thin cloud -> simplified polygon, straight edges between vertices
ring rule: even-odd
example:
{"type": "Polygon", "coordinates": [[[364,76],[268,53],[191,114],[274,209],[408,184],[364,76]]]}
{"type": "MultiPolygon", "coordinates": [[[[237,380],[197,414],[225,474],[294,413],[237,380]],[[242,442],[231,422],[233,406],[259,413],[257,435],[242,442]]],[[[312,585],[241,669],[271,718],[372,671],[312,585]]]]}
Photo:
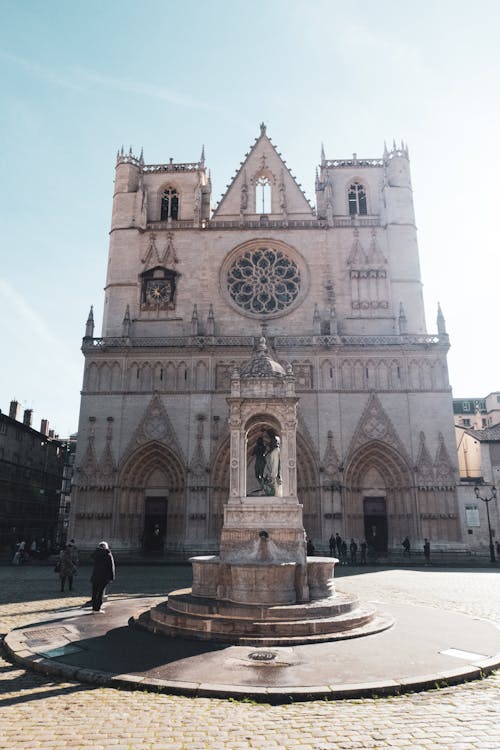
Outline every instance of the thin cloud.
{"type": "Polygon", "coordinates": [[[67,350],[63,342],[54,335],[38,312],[29,305],[23,296],[14,289],[5,281],[0,279],[0,308],[9,312],[12,317],[12,326],[6,326],[5,331],[11,330],[14,332],[20,328],[31,331],[33,342],[32,347],[36,346],[35,342],[47,348],[46,351],[51,351],[50,360],[53,365],[53,351],[58,351],[60,355],[57,366],[65,371],[73,377],[78,376],[79,368],[71,363],[71,359],[74,355],[67,350]]]}
{"type": "Polygon", "coordinates": [[[220,107],[187,95],[178,93],[172,90],[142,82],[106,75],[93,71],[81,69],[76,69],[76,73],[81,80],[104,88],[140,96],[162,100],[173,104],[191,108],[202,109],[210,111],[221,111],[220,107]]]}
{"type": "Polygon", "coordinates": [[[0,59],[11,63],[24,70],[29,74],[37,77],[52,85],[81,93],[85,90],[83,87],[70,78],[62,76],[55,72],[50,68],[35,61],[28,60],[0,49],[0,59]]]}
{"type": "Polygon", "coordinates": [[[69,69],[68,75],[62,76],[49,67],[36,62],[10,53],[5,50],[0,49],[0,59],[17,66],[31,75],[42,79],[47,83],[52,85],[81,93],[94,91],[95,87],[168,102],[177,106],[214,112],[223,111],[220,107],[192,96],[179,93],[173,90],[139,81],[107,75],[96,71],[80,68],[69,69]]]}

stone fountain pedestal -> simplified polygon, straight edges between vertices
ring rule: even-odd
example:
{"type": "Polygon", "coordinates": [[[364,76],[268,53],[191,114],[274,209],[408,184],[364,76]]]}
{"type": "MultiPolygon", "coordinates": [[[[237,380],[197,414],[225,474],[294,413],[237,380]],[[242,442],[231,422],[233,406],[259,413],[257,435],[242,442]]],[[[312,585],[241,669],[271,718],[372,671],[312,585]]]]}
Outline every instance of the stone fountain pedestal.
{"type": "Polygon", "coordinates": [[[239,370],[234,371],[231,378],[231,394],[228,398],[230,455],[229,466],[229,498],[225,506],[219,556],[191,557],[193,569],[193,588],[171,592],[167,600],[139,618],[140,623],[152,631],[174,636],[219,641],[243,645],[291,645],[348,638],[380,631],[392,626],[392,619],[378,615],[372,607],[361,604],[355,596],[336,591],[334,583],[335,558],[307,557],[302,508],[297,496],[296,439],[298,398],[295,392],[293,371],[290,365],[285,368],[268,354],[265,338],[261,337],[253,358],[239,370]],[[260,489],[249,489],[256,479],[260,489]],[[265,458],[264,465],[257,463],[257,457],[265,458]]]}
{"type": "Polygon", "coordinates": [[[167,601],[155,607],[139,619],[141,624],[154,632],[178,637],[220,641],[233,644],[271,646],[303,644],[355,637],[381,631],[393,625],[391,619],[377,614],[373,607],[361,603],[355,595],[335,591],[334,570],[337,559],[329,557],[307,557],[305,533],[302,522],[302,507],[295,498],[259,497],[246,497],[236,500],[232,499],[226,504],[219,556],[203,556],[190,558],[193,568],[193,588],[170,592],[167,601]]]}

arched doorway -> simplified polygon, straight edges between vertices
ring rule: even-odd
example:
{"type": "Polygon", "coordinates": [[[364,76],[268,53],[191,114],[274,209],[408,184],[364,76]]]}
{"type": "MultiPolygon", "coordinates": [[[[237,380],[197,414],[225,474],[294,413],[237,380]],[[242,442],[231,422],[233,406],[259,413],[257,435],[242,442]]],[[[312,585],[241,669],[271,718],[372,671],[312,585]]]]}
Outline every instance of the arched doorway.
{"type": "Polygon", "coordinates": [[[391,446],[380,441],[370,441],[358,449],[347,462],[344,482],[345,488],[344,506],[346,535],[359,541],[366,540],[373,553],[380,556],[386,555],[390,549],[400,545],[402,538],[414,531],[416,522],[415,515],[415,498],[411,478],[411,471],[404,458],[391,446]]]}
{"type": "Polygon", "coordinates": [[[126,546],[141,549],[145,552],[158,554],[164,551],[182,549],[185,524],[185,470],[178,456],[168,447],[156,441],[151,441],[141,446],[128,457],[119,472],[119,490],[117,529],[117,535],[126,546]]]}

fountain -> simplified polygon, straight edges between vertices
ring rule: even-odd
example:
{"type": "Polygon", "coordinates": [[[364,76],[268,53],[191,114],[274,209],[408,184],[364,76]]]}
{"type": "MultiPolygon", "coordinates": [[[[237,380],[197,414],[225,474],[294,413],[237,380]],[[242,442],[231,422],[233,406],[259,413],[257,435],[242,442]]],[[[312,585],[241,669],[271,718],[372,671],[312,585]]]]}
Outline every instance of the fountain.
{"type": "Polygon", "coordinates": [[[297,496],[296,477],[296,434],[298,401],[292,368],[285,369],[269,356],[265,339],[261,337],[255,356],[240,371],[234,370],[231,380],[231,395],[228,399],[230,432],[230,495],[225,508],[219,556],[198,556],[190,559],[193,570],[192,588],[171,592],[167,600],[139,616],[136,623],[154,632],[176,637],[219,641],[232,644],[271,646],[305,644],[357,637],[385,630],[393,624],[392,619],[376,612],[374,607],[360,602],[356,596],[335,590],[334,578],[335,558],[307,556],[301,504],[297,496]],[[248,466],[255,456],[255,488],[251,489],[248,466]]]}

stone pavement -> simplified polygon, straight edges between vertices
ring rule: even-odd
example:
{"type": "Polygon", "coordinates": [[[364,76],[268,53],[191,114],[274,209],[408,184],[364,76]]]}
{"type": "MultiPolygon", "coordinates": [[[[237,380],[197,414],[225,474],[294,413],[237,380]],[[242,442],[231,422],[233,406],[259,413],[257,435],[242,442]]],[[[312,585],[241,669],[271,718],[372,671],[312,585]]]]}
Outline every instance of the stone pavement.
{"type": "MultiPolygon", "coordinates": [[[[144,692],[130,692],[60,681],[22,670],[0,659],[0,750],[71,748],[77,750],[234,750],[248,748],[315,750],[373,749],[440,750],[500,750],[500,674],[459,686],[389,698],[299,703],[277,706],[227,700],[173,696],[144,692]]],[[[500,623],[500,576],[496,570],[428,569],[400,570],[366,569],[361,576],[350,569],[338,573],[350,577],[343,585],[361,596],[383,601],[434,607],[500,623]]],[[[58,579],[49,567],[28,566],[21,568],[0,567],[0,632],[43,620],[53,612],[85,602],[88,592],[88,569],[82,568],[73,597],[57,593],[58,579]]],[[[190,583],[190,569],[182,567],[122,567],[110,592],[110,599],[133,594],[159,595],[190,583]]]]}

